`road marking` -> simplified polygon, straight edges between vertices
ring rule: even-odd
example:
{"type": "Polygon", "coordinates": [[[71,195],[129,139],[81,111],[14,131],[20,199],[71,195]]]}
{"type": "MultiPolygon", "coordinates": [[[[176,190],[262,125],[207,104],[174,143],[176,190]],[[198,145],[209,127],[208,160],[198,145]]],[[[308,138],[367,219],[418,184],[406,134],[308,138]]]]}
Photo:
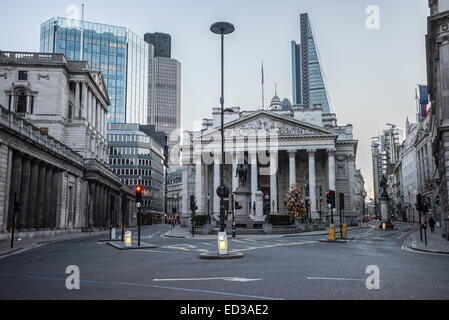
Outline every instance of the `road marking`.
{"type": "Polygon", "coordinates": [[[188,278],[168,279],[153,279],[154,282],[163,282],[184,281],[204,281],[219,280],[235,282],[246,282],[259,281],[263,279],[253,279],[234,277],[216,277],[214,278],[188,278]]]}
{"type": "MultiPolygon", "coordinates": [[[[190,289],[186,288],[172,287],[153,285],[138,283],[116,282],[112,281],[80,280],[80,283],[106,285],[104,284],[111,285],[134,286],[141,287],[148,287],[162,289],[182,291],[213,294],[219,295],[240,297],[247,298],[266,300],[286,300],[282,298],[278,298],[259,296],[241,294],[233,293],[221,292],[206,290],[190,289]]],[[[0,276],[6,277],[25,278],[37,280],[41,280],[66,281],[66,278],[47,277],[43,276],[38,276],[18,274],[0,274],[0,276]]]]}
{"type": "Polygon", "coordinates": [[[402,235],[398,237],[398,240],[403,238],[403,237],[407,235],[408,234],[402,234],[402,235]]]}
{"type": "Polygon", "coordinates": [[[307,277],[307,280],[327,280],[344,281],[364,281],[367,279],[357,279],[345,278],[341,278],[323,277],[307,277]]]}

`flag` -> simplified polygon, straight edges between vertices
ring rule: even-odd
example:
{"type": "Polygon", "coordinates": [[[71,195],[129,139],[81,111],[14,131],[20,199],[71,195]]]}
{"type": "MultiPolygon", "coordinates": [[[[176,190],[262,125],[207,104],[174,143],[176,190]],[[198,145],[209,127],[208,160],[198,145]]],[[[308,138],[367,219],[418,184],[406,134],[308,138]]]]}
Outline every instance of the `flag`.
{"type": "Polygon", "coordinates": [[[427,117],[427,107],[429,103],[428,91],[428,87],[427,86],[419,85],[419,89],[420,97],[419,99],[420,103],[420,116],[424,118],[427,117]]]}

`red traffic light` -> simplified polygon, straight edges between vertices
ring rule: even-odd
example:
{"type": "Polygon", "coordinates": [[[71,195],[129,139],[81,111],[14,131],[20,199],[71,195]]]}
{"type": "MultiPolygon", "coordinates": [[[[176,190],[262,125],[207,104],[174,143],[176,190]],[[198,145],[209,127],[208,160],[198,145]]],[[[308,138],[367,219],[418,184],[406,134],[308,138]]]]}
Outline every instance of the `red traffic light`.
{"type": "Polygon", "coordinates": [[[330,191],[328,189],[326,192],[326,195],[330,195],[330,191]]]}
{"type": "Polygon", "coordinates": [[[142,191],[142,187],[141,186],[137,186],[136,189],[137,192],[141,192],[142,191]]]}

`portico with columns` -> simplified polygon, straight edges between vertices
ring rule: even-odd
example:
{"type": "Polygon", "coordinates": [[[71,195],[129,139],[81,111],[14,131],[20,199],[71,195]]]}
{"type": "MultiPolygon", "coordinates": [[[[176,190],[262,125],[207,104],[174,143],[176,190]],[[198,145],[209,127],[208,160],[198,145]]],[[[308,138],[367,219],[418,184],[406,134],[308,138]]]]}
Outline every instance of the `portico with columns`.
{"type": "MultiPolygon", "coordinates": [[[[322,115],[321,109],[307,110],[299,108],[290,112],[270,110],[261,110],[249,112],[241,112],[239,108],[234,108],[234,113],[225,115],[225,162],[224,166],[225,184],[234,191],[240,186],[236,172],[237,164],[248,164],[248,170],[246,186],[250,191],[250,214],[256,199],[256,192],[262,192],[264,200],[264,217],[270,214],[288,214],[284,203],[285,196],[291,185],[297,184],[309,205],[310,221],[329,221],[329,210],[327,206],[325,190],[336,190],[338,207],[338,194],[343,192],[345,199],[344,217],[346,223],[357,223],[358,219],[354,204],[354,161],[358,142],[352,138],[352,126],[336,127],[336,115],[322,115]],[[309,117],[304,117],[304,113],[308,113],[309,117]]],[[[215,192],[220,182],[221,148],[221,135],[219,126],[207,126],[200,132],[185,132],[182,153],[185,177],[194,164],[195,175],[189,175],[188,179],[183,181],[183,187],[188,200],[190,195],[195,195],[198,207],[197,214],[211,214],[216,220],[219,216],[220,211],[219,198],[215,192]],[[205,201],[204,194],[212,194],[211,201],[205,201]]],[[[181,216],[187,221],[190,216],[190,207],[185,200],[181,216]]],[[[230,216],[231,200],[226,198],[225,207],[230,216]]],[[[337,211],[334,210],[334,221],[339,221],[337,211]]]]}

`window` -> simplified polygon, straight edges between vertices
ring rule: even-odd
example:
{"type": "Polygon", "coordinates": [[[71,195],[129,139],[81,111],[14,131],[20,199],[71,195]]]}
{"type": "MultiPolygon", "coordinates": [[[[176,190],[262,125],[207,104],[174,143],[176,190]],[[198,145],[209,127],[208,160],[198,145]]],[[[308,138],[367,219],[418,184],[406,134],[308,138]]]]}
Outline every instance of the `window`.
{"type": "Polygon", "coordinates": [[[24,81],[28,80],[27,71],[19,71],[18,74],[18,80],[23,81],[24,81]]]}
{"type": "Polygon", "coordinates": [[[40,128],[40,131],[43,133],[48,135],[48,133],[49,129],[47,128],[40,128]]]}
{"type": "Polygon", "coordinates": [[[20,89],[16,91],[16,112],[19,113],[26,113],[27,111],[27,95],[25,90],[24,89],[20,89]]]}

